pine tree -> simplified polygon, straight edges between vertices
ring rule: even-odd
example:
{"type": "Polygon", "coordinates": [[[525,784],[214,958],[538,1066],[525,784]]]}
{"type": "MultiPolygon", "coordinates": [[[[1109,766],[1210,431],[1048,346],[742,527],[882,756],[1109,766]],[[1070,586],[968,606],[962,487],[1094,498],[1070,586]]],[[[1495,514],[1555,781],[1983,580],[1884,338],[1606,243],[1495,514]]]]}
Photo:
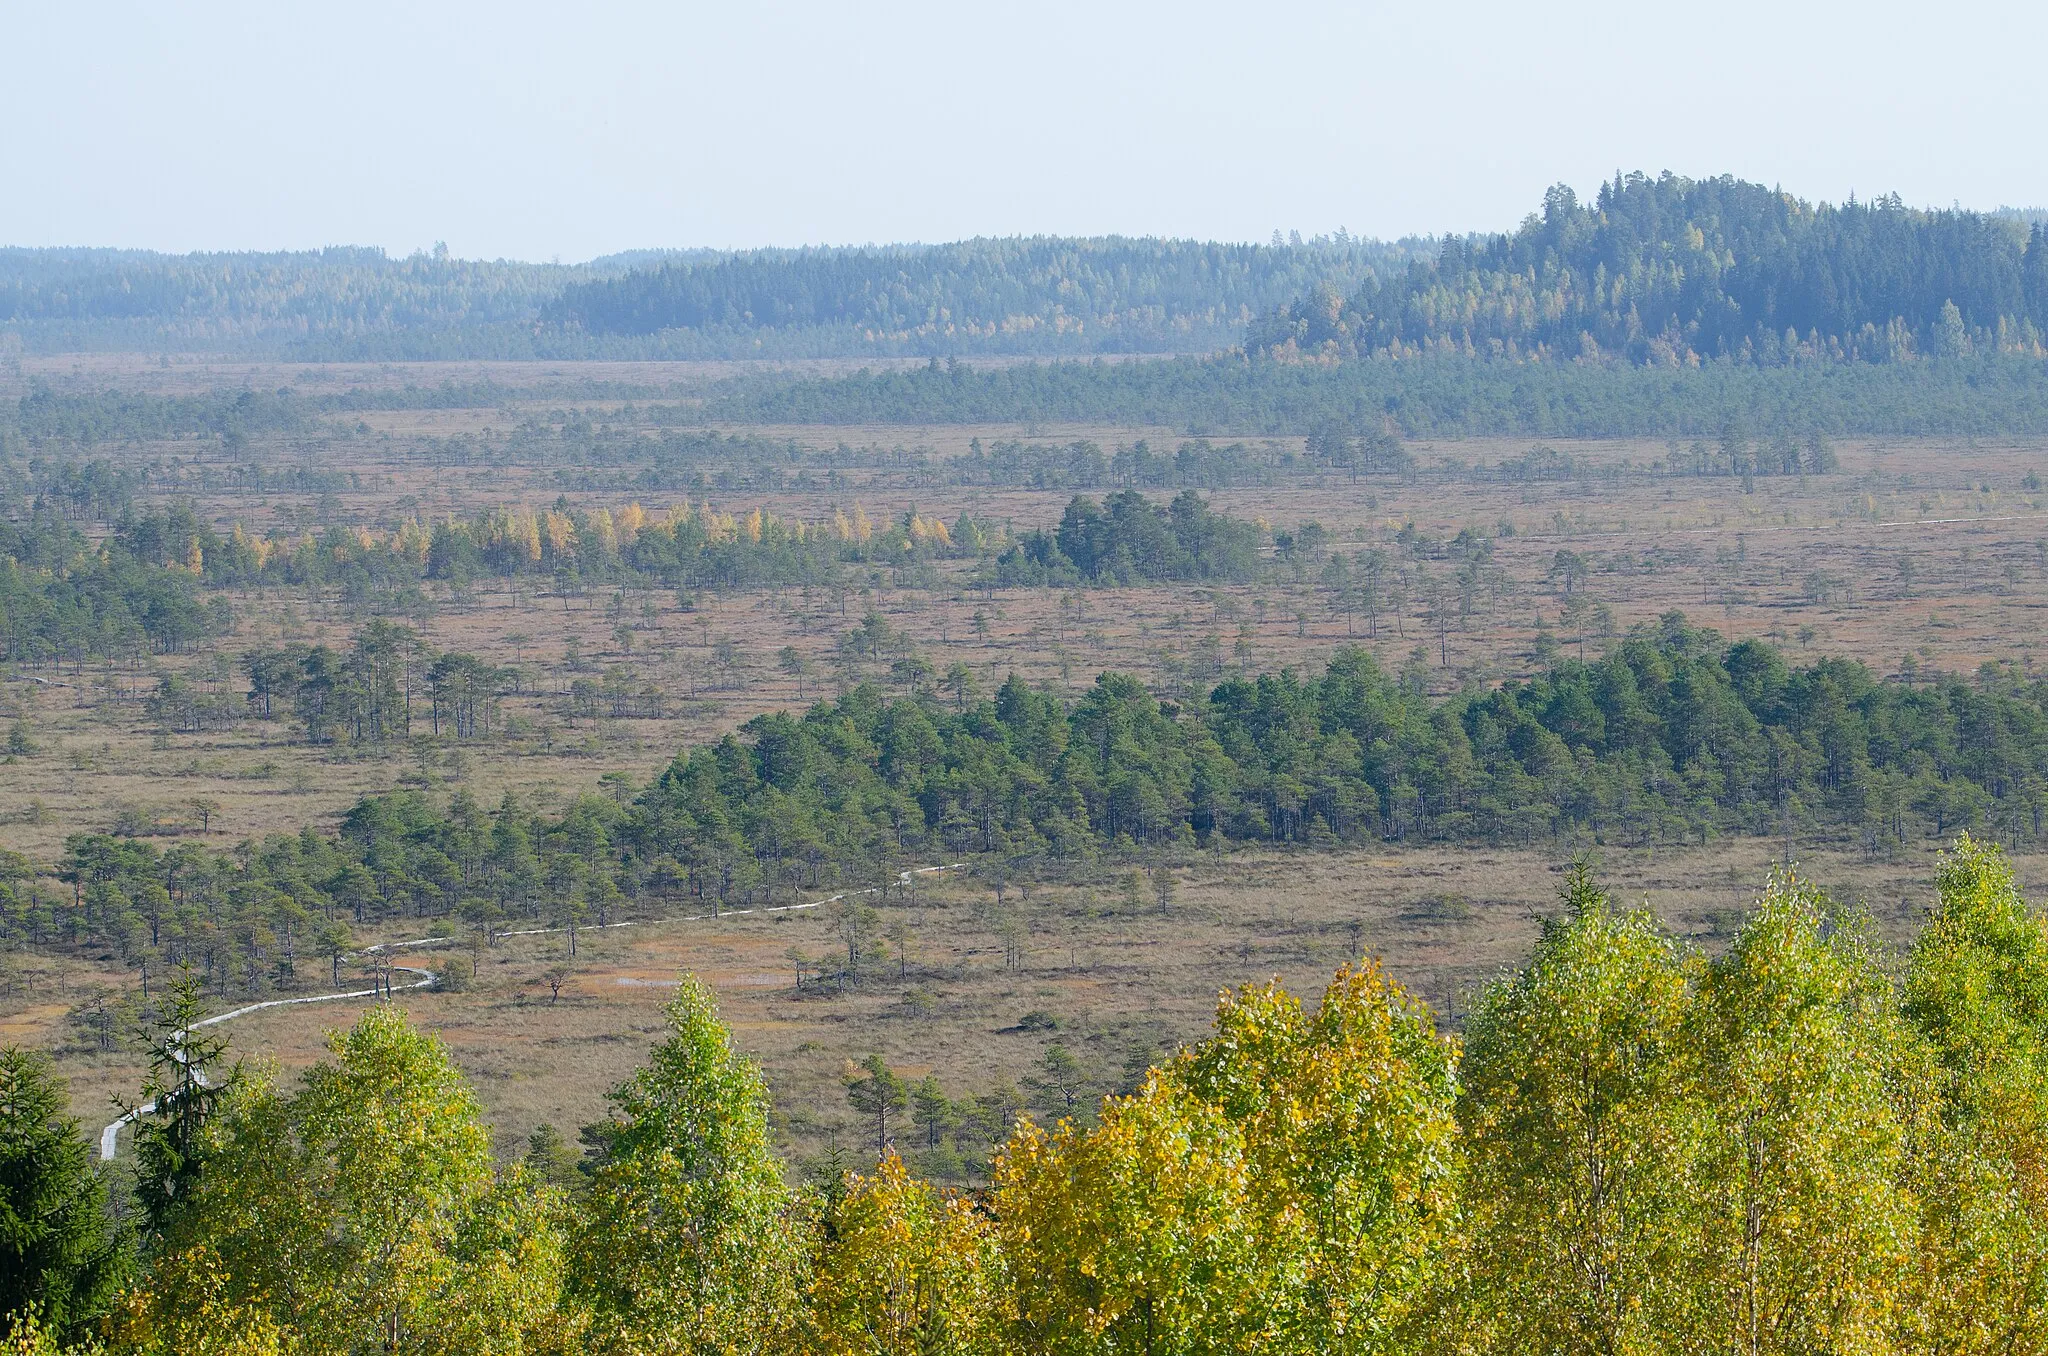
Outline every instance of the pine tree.
{"type": "Polygon", "coordinates": [[[135,1131],[137,1196],[150,1235],[161,1235],[202,1174],[205,1156],[204,1128],[232,1092],[241,1070],[224,1065],[228,1042],[222,1036],[206,1034],[199,1025],[204,1008],[198,977],[187,964],[167,988],[155,1018],[145,1035],[149,1069],[143,1085],[144,1105],[150,1109],[138,1117],[135,1131]]]}
{"type": "Polygon", "coordinates": [[[107,1188],[93,1169],[77,1123],[64,1113],[68,1098],[46,1055],[11,1046],[0,1049],[0,1315],[25,1315],[35,1324],[61,1335],[78,1335],[107,1305],[125,1270],[127,1253],[107,1214],[107,1188]]]}

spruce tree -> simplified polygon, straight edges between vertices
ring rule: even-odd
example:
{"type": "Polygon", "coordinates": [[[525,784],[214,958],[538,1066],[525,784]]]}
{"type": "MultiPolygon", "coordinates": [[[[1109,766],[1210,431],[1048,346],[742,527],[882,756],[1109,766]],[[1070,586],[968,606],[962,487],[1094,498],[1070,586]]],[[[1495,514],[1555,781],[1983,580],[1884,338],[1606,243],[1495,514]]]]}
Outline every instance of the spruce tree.
{"type": "Polygon", "coordinates": [[[81,1138],[76,1121],[64,1114],[67,1094],[45,1055],[10,1046],[0,1050],[0,1314],[32,1313],[36,1321],[58,1333],[75,1334],[102,1310],[122,1277],[127,1253],[108,1214],[106,1187],[91,1165],[89,1145],[81,1138]]]}

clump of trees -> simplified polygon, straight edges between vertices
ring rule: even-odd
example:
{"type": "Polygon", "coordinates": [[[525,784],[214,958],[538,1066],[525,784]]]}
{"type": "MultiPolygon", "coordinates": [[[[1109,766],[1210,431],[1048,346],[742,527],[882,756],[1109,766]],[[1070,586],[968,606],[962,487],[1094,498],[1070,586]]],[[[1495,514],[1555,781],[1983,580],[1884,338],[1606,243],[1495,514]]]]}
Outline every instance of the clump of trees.
{"type": "MultiPolygon", "coordinates": [[[[1332,845],[1382,839],[1507,845],[1702,842],[1720,834],[1827,836],[1879,854],[1902,842],[1977,828],[2013,842],[2040,841],[2048,808],[2048,685],[2002,669],[1921,684],[1885,682],[1841,658],[1795,668],[1762,642],[1730,644],[1673,616],[1633,632],[1599,660],[1560,659],[1542,677],[1434,700],[1360,650],[1339,653],[1321,675],[1234,676],[1183,701],[1163,700],[1130,675],[1106,674],[1072,703],[1013,677],[988,699],[923,687],[892,701],[866,683],[801,715],[765,714],[715,744],[685,751],[638,793],[583,797],[546,815],[509,796],[492,808],[461,791],[445,802],[411,791],[363,798],[331,837],[309,829],[222,852],[94,833],[68,839],[57,891],[26,870],[0,882],[0,938],[35,945],[96,943],[136,961],[190,962],[240,993],[287,981],[316,928],[338,919],[596,917],[741,903],[890,880],[905,861],[1042,852],[1065,860],[1245,843],[1332,845]]],[[[406,689],[394,681],[327,713],[331,738],[353,723],[406,720],[406,689]]],[[[418,704],[460,721],[456,688],[436,685],[434,661],[418,704]]]]}
{"type": "MultiPolygon", "coordinates": [[[[793,1188],[769,1141],[767,1088],[688,975],[647,1065],[618,1087],[579,1164],[556,1136],[537,1135],[524,1162],[493,1164],[479,1107],[444,1048],[387,1005],[367,1013],[295,1092],[237,1070],[196,1126],[182,1181],[139,1236],[112,1224],[43,1064],[0,1058],[0,1184],[9,1202],[72,1202],[0,1237],[0,1297],[24,1350],[89,1339],[117,1352],[608,1351],[947,1353],[1320,1352],[1396,1356],[1444,1351],[2035,1352],[2048,1325],[2048,1183],[2043,1182],[2048,920],[2024,901],[2002,853],[1965,836],[1940,866],[1929,922],[1897,975],[1863,917],[1791,873],[1774,875],[1725,954],[1698,954],[1575,870],[1525,966],[1490,986],[1456,1037],[1370,960],[1340,970],[1313,1009],[1275,982],[1224,995],[1212,1034],[1103,1102],[1093,1121],[1018,1119],[983,1191],[947,1191],[909,1173],[879,1112],[875,1166],[793,1188]]],[[[855,1085],[901,1109],[905,1083],[875,1059],[855,1085]]]]}
{"type": "Polygon", "coordinates": [[[1257,570],[1263,533],[1256,525],[1214,511],[1192,490],[1185,490],[1162,508],[1133,488],[1115,492],[1103,503],[1078,495],[1068,505],[1055,531],[1029,531],[995,562],[995,579],[999,584],[1117,584],[1179,580],[1245,580],[1257,570]]]}
{"type": "Polygon", "coordinates": [[[0,659],[37,666],[183,652],[228,631],[232,623],[232,610],[224,597],[202,595],[196,570],[156,552],[138,552],[119,537],[97,548],[54,509],[40,505],[23,521],[0,520],[0,659]]]}

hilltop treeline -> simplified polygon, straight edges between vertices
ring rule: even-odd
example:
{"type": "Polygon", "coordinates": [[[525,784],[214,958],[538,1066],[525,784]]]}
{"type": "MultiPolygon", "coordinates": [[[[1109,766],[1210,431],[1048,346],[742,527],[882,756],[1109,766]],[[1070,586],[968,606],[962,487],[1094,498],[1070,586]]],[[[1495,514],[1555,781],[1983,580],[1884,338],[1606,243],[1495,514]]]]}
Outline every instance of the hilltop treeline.
{"type": "Polygon", "coordinates": [[[265,1072],[193,1078],[184,1039],[198,1010],[188,987],[163,1004],[152,1045],[156,1106],[138,1128],[136,1235],[117,1231],[45,1064],[16,1050],[0,1056],[0,1129],[13,1190],[50,1203],[1,1239],[0,1303],[17,1310],[21,1350],[99,1331],[115,1352],[679,1352],[1121,1356],[1125,1353],[1522,1353],[1534,1351],[2034,1352],[2048,1315],[2037,1277],[2048,1262],[2048,1078],[2048,923],[2024,901],[2002,856],[1965,838],[1938,871],[1936,903],[1899,981],[1863,920],[1802,880],[1774,877],[1724,956],[1700,956],[1575,872],[1526,965],[1482,994],[1460,1042],[1372,963],[1341,969],[1313,1011],[1275,982],[1224,995],[1212,1034],[1095,1111],[1047,1128],[1018,1119],[979,1193],[945,1192],[907,1173],[888,1134],[906,1085],[880,1058],[848,1074],[849,1092],[870,1117],[879,1162],[794,1189],[770,1146],[768,1090],[695,978],[685,975],[649,1061],[615,1089],[579,1160],[542,1134],[521,1163],[495,1166],[481,1108],[446,1049],[390,1006],[373,1007],[292,1092],[265,1072]]]}
{"type": "MultiPolygon", "coordinates": [[[[1796,670],[1758,641],[1727,646],[1674,615],[1594,663],[1564,662],[1537,679],[1430,701],[1419,678],[1386,675],[1363,650],[1340,653],[1323,674],[1228,679],[1183,705],[1159,700],[1132,677],[1107,674],[1071,705],[1012,678],[989,700],[887,699],[866,684],[800,715],[765,714],[714,745],[687,750],[633,796],[586,797],[549,816],[509,798],[490,808],[463,794],[442,806],[412,791],[362,799],[331,838],[310,831],[263,840],[230,855],[93,834],[69,839],[58,893],[25,878],[0,891],[0,936],[14,942],[91,941],[139,962],[192,962],[217,982],[262,985],[280,962],[278,937],[305,936],[313,919],[463,918],[485,931],[501,918],[601,919],[686,901],[693,908],[787,900],[840,884],[891,881],[901,864],[941,854],[1002,862],[1039,854],[1068,859],[1240,843],[1323,845],[1384,840],[1525,844],[1701,842],[1719,833],[1829,835],[1872,847],[1979,827],[2024,843],[2040,840],[2048,807],[2048,684],[1999,673],[1916,686],[1878,682],[1858,664],[1830,659],[1796,670]]],[[[273,693],[257,683],[249,700],[268,708],[273,693]]]]}
{"type": "Polygon", "coordinates": [[[614,271],[627,261],[597,261],[582,268],[452,259],[444,251],[393,258],[380,249],[345,247],[303,252],[170,254],[117,249],[0,249],[0,334],[12,332],[37,351],[118,350],[224,352],[318,360],[413,357],[534,356],[533,321],[541,305],[583,269],[614,271]]]}
{"type": "Polygon", "coordinates": [[[1198,434],[1310,434],[1336,424],[1363,435],[1391,430],[1410,436],[1713,437],[1732,426],[1795,434],[1913,435],[2048,432],[2048,360],[2016,354],[1982,354],[1885,365],[1812,361],[1769,367],[1729,360],[1670,368],[1615,362],[1538,363],[1430,355],[1396,361],[1305,363],[1267,357],[1023,364],[979,371],[964,364],[753,386],[706,403],[705,418],[738,422],[846,424],[1016,423],[1101,422],[1130,427],[1167,426],[1198,434]]]}
{"type": "Polygon", "coordinates": [[[1353,285],[1376,265],[1406,258],[1415,247],[1340,238],[1260,246],[1159,239],[1033,237],[973,240],[944,245],[757,251],[706,261],[677,261],[611,278],[572,283],[543,312],[549,322],[596,334],[649,335],[676,330],[739,342],[751,335],[848,354],[1072,353],[1209,351],[1234,345],[1250,319],[1319,284],[1353,285]]]}
{"type": "Polygon", "coordinates": [[[312,361],[481,358],[813,357],[940,353],[1066,353],[1212,350],[1237,344],[1247,322],[1326,281],[1348,291],[1374,266],[1403,261],[1426,246],[1340,237],[1252,246],[1151,239],[1048,237],[846,249],[647,251],[570,266],[456,259],[439,250],[395,259],[378,249],[176,255],[101,249],[0,249],[0,330],[39,352],[111,349],[237,353],[312,361]]]}
{"type": "Polygon", "coordinates": [[[1436,259],[1376,272],[1349,295],[1326,286],[1251,326],[1244,343],[1251,353],[1392,359],[1424,353],[1516,359],[1620,357],[1632,363],[1671,366],[1717,357],[1764,364],[1851,360],[1881,362],[1982,351],[2041,356],[2048,337],[2048,227],[2007,216],[1907,209],[1895,196],[1841,206],[1808,204],[1785,193],[1728,177],[1692,180],[1666,173],[1655,179],[1636,173],[1602,185],[1592,204],[1558,184],[1516,233],[1444,239],[1436,259]]]}

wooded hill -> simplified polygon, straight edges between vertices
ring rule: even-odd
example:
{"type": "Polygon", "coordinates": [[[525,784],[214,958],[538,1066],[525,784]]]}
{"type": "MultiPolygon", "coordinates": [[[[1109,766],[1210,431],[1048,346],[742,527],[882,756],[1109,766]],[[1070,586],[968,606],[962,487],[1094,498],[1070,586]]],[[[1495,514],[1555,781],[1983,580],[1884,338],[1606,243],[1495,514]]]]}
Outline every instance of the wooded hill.
{"type": "Polygon", "coordinates": [[[12,340],[37,353],[94,350],[225,353],[315,361],[480,358],[700,358],[1216,351],[1238,344],[1247,322],[1324,282],[1349,291],[1373,268],[1429,253],[1428,242],[1381,243],[1340,236],[1255,245],[1130,238],[983,239],[950,244],[742,251],[642,251],[571,266],[457,259],[440,252],[393,257],[378,249],[176,255],[131,250],[0,249],[0,359],[12,340]]]}
{"type": "Polygon", "coordinates": [[[1259,354],[1380,358],[1441,354],[1513,359],[1614,357],[1662,367],[1721,357],[1767,364],[1851,360],[1879,362],[1980,351],[2042,356],[2048,333],[2048,228],[2013,215],[1908,209],[1895,195],[1839,206],[1808,203],[1781,191],[1727,177],[1693,180],[1666,173],[1654,179],[1638,172],[1602,185],[1590,204],[1560,183],[1514,233],[1445,238],[1435,259],[1373,272],[1354,292],[1323,286],[1250,327],[1244,347],[1259,354]]]}
{"type": "Polygon", "coordinates": [[[755,251],[707,262],[675,262],[609,279],[571,283],[543,313],[548,322],[595,335],[650,335],[673,331],[769,346],[769,350],[851,354],[1070,354],[1136,352],[1206,352],[1234,346],[1251,319],[1316,285],[1352,286],[1374,270],[1426,252],[1425,242],[1385,244],[1342,236],[1267,245],[1238,245],[1170,239],[1044,237],[970,240],[946,245],[755,251]]]}

